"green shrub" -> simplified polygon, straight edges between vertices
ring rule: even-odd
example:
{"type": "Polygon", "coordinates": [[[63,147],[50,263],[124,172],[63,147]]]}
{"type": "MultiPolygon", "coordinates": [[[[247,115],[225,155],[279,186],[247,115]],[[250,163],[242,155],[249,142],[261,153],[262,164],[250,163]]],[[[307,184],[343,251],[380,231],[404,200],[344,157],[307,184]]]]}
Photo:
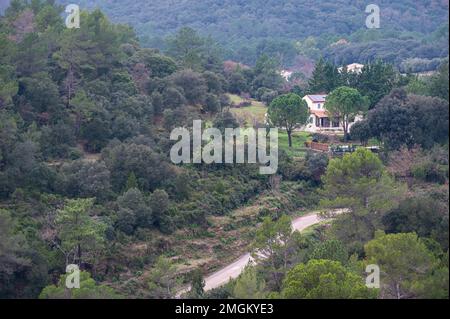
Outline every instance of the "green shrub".
{"type": "Polygon", "coordinates": [[[426,161],[428,162],[421,163],[417,165],[412,168],[412,173],[413,177],[419,180],[427,182],[434,183],[444,184],[448,179],[449,175],[448,166],[441,165],[430,161],[426,161]]]}

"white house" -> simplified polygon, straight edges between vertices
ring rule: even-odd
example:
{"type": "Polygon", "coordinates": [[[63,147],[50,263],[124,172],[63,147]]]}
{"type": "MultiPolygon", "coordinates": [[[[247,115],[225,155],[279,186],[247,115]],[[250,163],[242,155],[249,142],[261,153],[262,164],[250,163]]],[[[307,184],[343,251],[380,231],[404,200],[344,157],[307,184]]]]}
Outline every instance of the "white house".
{"type": "MultiPolygon", "coordinates": [[[[346,69],[348,73],[357,73],[357,74],[361,73],[364,66],[365,65],[357,63],[353,63],[346,66],[346,69]]],[[[341,67],[337,69],[341,74],[345,68],[341,67]]]]}
{"type": "MultiPolygon", "coordinates": [[[[342,121],[338,118],[331,118],[328,112],[325,107],[325,104],[327,95],[306,95],[302,100],[306,101],[310,112],[310,116],[308,122],[304,128],[305,131],[313,133],[327,133],[325,132],[336,133],[343,132],[344,130],[342,121]]],[[[362,120],[362,116],[357,116],[353,122],[349,123],[349,128],[355,123],[362,120]]]]}
{"type": "Polygon", "coordinates": [[[291,71],[286,70],[282,70],[280,73],[281,76],[287,81],[289,81],[291,76],[292,76],[293,72],[291,71]]]}

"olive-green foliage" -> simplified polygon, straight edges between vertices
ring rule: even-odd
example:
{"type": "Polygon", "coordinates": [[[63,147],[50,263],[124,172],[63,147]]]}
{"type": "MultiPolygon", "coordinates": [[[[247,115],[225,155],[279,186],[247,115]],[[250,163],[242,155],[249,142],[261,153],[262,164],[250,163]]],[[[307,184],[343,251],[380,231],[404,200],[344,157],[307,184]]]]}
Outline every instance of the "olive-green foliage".
{"type": "Polygon", "coordinates": [[[378,233],[376,238],[365,245],[365,250],[367,257],[367,263],[375,264],[380,267],[381,275],[381,297],[398,299],[411,298],[448,298],[448,285],[449,281],[448,270],[448,265],[440,261],[427,247],[424,241],[418,237],[415,233],[410,233],[388,234],[378,233]]]}
{"type": "Polygon", "coordinates": [[[366,18],[365,5],[343,1],[316,1],[313,7],[307,0],[264,3],[260,0],[242,2],[230,0],[197,0],[172,6],[161,0],[148,2],[140,0],[135,2],[125,1],[111,3],[105,0],[81,0],[81,6],[91,8],[100,7],[110,16],[133,25],[143,40],[146,47],[165,47],[161,37],[176,33],[182,26],[190,26],[224,44],[226,58],[253,65],[262,52],[280,57],[287,66],[294,63],[297,52],[316,58],[323,54],[340,63],[366,62],[378,56],[384,60],[399,63],[409,57],[432,58],[446,53],[445,43],[435,43],[439,25],[444,38],[446,29],[448,34],[447,6],[439,3],[433,6],[410,0],[404,0],[394,3],[388,2],[380,4],[386,12],[396,16],[396,19],[387,19],[377,31],[366,28],[364,22],[366,18]],[[343,38],[350,40],[344,45],[329,45],[343,38]]]}
{"type": "Polygon", "coordinates": [[[24,237],[21,233],[17,233],[15,229],[16,227],[16,222],[8,211],[0,209],[0,281],[5,284],[0,285],[0,297],[6,298],[10,292],[9,282],[14,281],[15,272],[20,270],[30,265],[30,260],[25,257],[26,246],[26,242],[24,237]]]}
{"type": "Polygon", "coordinates": [[[324,259],[337,261],[344,265],[348,262],[348,253],[344,245],[340,241],[336,240],[326,240],[325,242],[319,243],[308,257],[311,259],[324,259]]]}
{"type": "Polygon", "coordinates": [[[368,132],[370,136],[377,138],[383,142],[385,147],[389,149],[398,149],[404,145],[410,148],[417,144],[425,148],[431,148],[437,143],[444,144],[448,143],[449,129],[449,106],[448,101],[435,97],[423,96],[408,94],[403,90],[395,89],[378,103],[375,108],[368,113],[366,121],[369,128],[368,132]]]}
{"type": "Polygon", "coordinates": [[[148,201],[140,191],[136,188],[131,188],[122,195],[117,198],[118,209],[116,225],[118,229],[127,234],[133,234],[137,227],[146,228],[152,227],[154,222],[153,218],[152,209],[149,204],[148,201]]]}
{"type": "Polygon", "coordinates": [[[280,288],[282,280],[290,265],[290,260],[289,258],[292,253],[292,248],[294,248],[294,252],[298,242],[298,232],[293,233],[291,218],[286,215],[282,215],[278,220],[274,221],[269,217],[264,218],[263,222],[256,232],[253,245],[254,251],[253,256],[258,262],[262,262],[270,282],[271,289],[277,290],[280,288]]]}
{"type": "Polygon", "coordinates": [[[66,194],[76,197],[95,197],[99,199],[106,199],[111,193],[111,187],[110,172],[107,168],[104,162],[100,161],[96,162],[86,162],[81,160],[77,160],[63,165],[61,169],[62,178],[61,185],[66,194]]]}
{"type": "Polygon", "coordinates": [[[282,95],[274,99],[271,103],[268,110],[268,118],[270,122],[273,126],[286,129],[288,135],[289,141],[289,147],[292,147],[292,134],[293,130],[300,127],[305,124],[309,116],[308,108],[306,102],[301,99],[298,95],[291,93],[290,94],[282,95]]]}
{"type": "Polygon", "coordinates": [[[348,211],[339,216],[333,224],[332,230],[340,241],[345,243],[350,252],[362,252],[362,244],[366,241],[372,239],[377,229],[381,227],[381,219],[384,214],[396,207],[399,198],[403,196],[405,192],[403,185],[396,183],[388,174],[378,156],[368,150],[362,148],[351,154],[347,154],[342,158],[332,159],[329,164],[326,173],[323,177],[323,189],[321,193],[324,197],[320,204],[325,208],[340,208],[348,211]]]}
{"type": "Polygon", "coordinates": [[[151,298],[160,299],[166,299],[173,298],[175,294],[175,290],[174,289],[177,282],[176,273],[176,268],[172,261],[164,256],[160,256],[157,260],[155,264],[149,273],[148,280],[149,293],[151,298]]]}
{"type": "Polygon", "coordinates": [[[437,74],[432,77],[429,90],[430,90],[430,95],[438,97],[446,100],[449,101],[449,64],[448,59],[446,62],[442,63],[442,64],[439,69],[437,74]]]}
{"type": "MultiPolygon", "coordinates": [[[[350,252],[362,252],[362,245],[373,237],[374,229],[385,227],[389,232],[416,231],[437,258],[446,260],[435,238],[444,250],[447,246],[444,229],[448,222],[438,206],[439,214],[430,214],[420,205],[395,210],[397,186],[368,155],[344,165],[330,164],[330,170],[337,178],[323,177],[325,195],[316,191],[328,161],[326,157],[309,155],[303,160],[280,158],[280,171],[284,180],[259,175],[257,165],[189,165],[174,167],[167,158],[172,144],[167,134],[176,126],[191,127],[193,119],[205,119],[204,123],[220,128],[240,126],[226,107],[230,105],[228,91],[270,103],[282,92],[308,92],[305,77],[294,75],[295,90],[279,74],[300,53],[307,67],[323,52],[336,61],[362,57],[360,61],[372,60],[379,53],[398,64],[413,53],[429,58],[447,53],[438,42],[446,35],[442,28],[428,38],[393,42],[382,37],[391,36],[385,29],[377,35],[362,32],[348,36],[351,44],[328,47],[342,36],[321,34],[324,29],[292,23],[287,29],[265,28],[274,21],[250,16],[239,20],[239,37],[220,37],[216,40],[231,39],[224,51],[212,38],[204,37],[192,29],[182,28],[167,41],[151,37],[140,39],[145,43],[157,44],[172,57],[166,56],[156,49],[143,49],[131,27],[114,24],[98,9],[82,11],[80,29],[67,29],[64,25],[63,8],[50,1],[13,0],[0,21],[0,298],[37,298],[44,287],[51,285],[53,275],[62,275],[66,264],[75,263],[91,271],[97,281],[117,284],[127,296],[164,298],[173,297],[177,282],[172,260],[159,260],[149,272],[151,290],[143,288],[141,272],[155,258],[154,251],[172,247],[171,232],[179,228],[193,237],[211,233],[211,215],[224,216],[245,205],[258,205],[261,216],[230,224],[229,228],[254,225],[256,218],[271,217],[276,221],[265,221],[257,235],[258,247],[272,256],[259,264],[257,277],[250,276],[238,289],[266,284],[263,292],[248,293],[256,297],[279,295],[285,273],[296,264],[307,261],[315,242],[338,238],[350,252]],[[313,232],[311,242],[298,233],[290,234],[290,222],[285,213],[317,206],[320,198],[325,196],[324,207],[351,208],[351,213],[338,217],[328,233],[323,226],[313,232]],[[359,46],[360,41],[388,44],[385,48],[359,46]],[[396,217],[382,224],[379,220],[388,209],[396,217]],[[264,39],[248,37],[248,32],[264,33],[264,39]],[[222,55],[252,66],[229,61],[222,64],[222,55]],[[283,33],[283,38],[267,36],[267,31],[283,33]],[[144,242],[148,243],[146,252],[136,255],[144,242]],[[401,53],[393,44],[408,44],[401,53]],[[294,37],[299,44],[290,40],[299,29],[302,37],[294,37]],[[129,281],[117,283],[125,272],[129,281]],[[412,214],[404,217],[404,209],[411,209],[412,214]],[[303,41],[311,29],[315,35],[303,41]],[[423,46],[431,46],[436,50],[423,50],[423,46]],[[281,246],[275,236],[286,244],[281,246]],[[245,46],[239,43],[245,37],[245,46]]],[[[434,142],[447,142],[448,102],[437,98],[408,97],[405,104],[415,112],[398,111],[405,99],[398,91],[394,97],[378,104],[387,116],[369,116],[380,141],[390,148],[396,140],[409,145],[418,143],[431,148],[434,142]]],[[[321,60],[314,73],[311,89],[330,91],[342,85],[356,88],[373,103],[394,86],[407,85],[409,77],[398,78],[388,65],[378,64],[365,68],[359,77],[337,72],[336,67],[321,60]]],[[[82,273],[82,284],[86,289],[67,292],[62,282],[44,289],[43,298],[112,298],[118,295],[102,284],[98,285],[86,273],[82,273]]],[[[414,166],[415,183],[445,183],[448,179],[448,162],[432,158],[414,166]]],[[[446,67],[430,79],[426,94],[449,99],[445,86],[446,67]]],[[[432,270],[437,274],[419,281],[421,293],[431,287],[429,296],[441,296],[442,267],[432,270]]],[[[299,1],[271,11],[298,22],[299,1]]],[[[288,115],[308,114],[299,96],[289,95],[295,106],[288,115]]],[[[262,15],[259,0],[228,7],[241,13],[256,6],[262,15]]],[[[224,14],[214,25],[229,23],[221,32],[234,32],[236,21],[224,14]]],[[[215,0],[201,1],[193,20],[197,28],[202,6],[215,9],[215,0]]],[[[326,23],[329,12],[320,12],[321,3],[312,9],[319,17],[314,23],[326,23]]],[[[335,254],[319,248],[317,254],[344,261],[342,250],[335,254]]],[[[230,285],[209,294],[213,296],[230,297],[233,289],[230,285]]],[[[422,19],[428,32],[440,23],[440,19],[422,19]]],[[[195,276],[196,295],[201,295],[202,276],[195,276]]],[[[333,30],[346,33],[341,24],[333,24],[333,30]]],[[[107,3],[113,7],[127,2],[107,3]]],[[[292,123],[302,124],[303,118],[292,123]]],[[[178,21],[187,21],[183,15],[178,21]]]]}
{"type": "Polygon", "coordinates": [[[107,167],[111,173],[111,182],[115,191],[121,191],[126,185],[129,174],[134,173],[136,177],[140,189],[147,191],[154,189],[160,185],[167,177],[171,176],[170,166],[163,157],[153,149],[147,145],[137,144],[120,143],[109,147],[103,150],[102,156],[107,167]]]}
{"type": "Polygon", "coordinates": [[[378,295],[376,290],[367,288],[362,277],[348,270],[337,261],[325,260],[317,260],[313,259],[306,264],[299,264],[288,272],[283,284],[282,297],[290,299],[355,299],[360,298],[367,299],[374,298],[378,295]]]}
{"type": "Polygon", "coordinates": [[[66,280],[68,275],[62,275],[57,284],[48,286],[43,289],[39,296],[40,299],[119,299],[124,297],[112,288],[106,285],[97,284],[88,271],[80,271],[80,288],[72,289],[68,289],[66,286],[66,280]]]}
{"type": "Polygon", "coordinates": [[[103,247],[105,239],[105,224],[94,219],[89,215],[93,205],[93,199],[76,199],[74,200],[68,200],[63,208],[58,210],[55,221],[58,237],[61,241],[61,247],[66,259],[66,264],[75,263],[82,267],[84,262],[91,262],[95,261],[95,254],[101,251],[103,247]]]}
{"type": "Polygon", "coordinates": [[[449,246],[449,223],[448,192],[442,197],[438,194],[429,193],[424,196],[419,196],[415,198],[408,198],[401,202],[397,208],[387,214],[383,218],[383,222],[386,232],[391,233],[416,232],[421,237],[432,238],[441,244],[443,250],[447,250],[449,246]]]}
{"type": "Polygon", "coordinates": [[[258,278],[258,274],[255,267],[247,266],[241,274],[235,281],[233,290],[232,294],[233,298],[240,299],[264,299],[267,293],[264,291],[265,287],[265,283],[263,279],[258,278]]]}
{"type": "Polygon", "coordinates": [[[332,118],[339,118],[343,124],[344,130],[344,139],[347,139],[349,128],[349,124],[352,118],[365,111],[368,109],[368,100],[359,93],[357,89],[352,88],[344,86],[335,89],[328,95],[326,100],[325,107],[332,118]]]}
{"type": "Polygon", "coordinates": [[[204,289],[205,285],[205,283],[201,270],[196,269],[198,270],[193,271],[190,276],[191,278],[191,288],[187,296],[191,299],[200,299],[204,297],[205,293],[204,289]]]}

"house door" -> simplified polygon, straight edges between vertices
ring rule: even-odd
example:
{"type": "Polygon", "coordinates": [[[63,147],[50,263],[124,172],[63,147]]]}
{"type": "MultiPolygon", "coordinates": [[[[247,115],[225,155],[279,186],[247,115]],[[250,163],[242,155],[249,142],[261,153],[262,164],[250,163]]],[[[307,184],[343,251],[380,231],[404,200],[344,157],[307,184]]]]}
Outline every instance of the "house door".
{"type": "Polygon", "coordinates": [[[322,127],[326,127],[326,128],[330,127],[330,123],[331,125],[329,118],[323,118],[321,119],[322,121],[322,127]]]}

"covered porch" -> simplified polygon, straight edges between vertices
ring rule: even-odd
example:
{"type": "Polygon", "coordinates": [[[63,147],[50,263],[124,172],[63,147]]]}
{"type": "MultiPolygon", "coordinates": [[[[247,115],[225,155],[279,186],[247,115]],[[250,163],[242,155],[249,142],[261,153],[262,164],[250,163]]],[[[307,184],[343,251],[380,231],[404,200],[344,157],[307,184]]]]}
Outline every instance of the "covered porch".
{"type": "Polygon", "coordinates": [[[331,129],[336,130],[341,128],[340,123],[340,119],[338,118],[333,118],[331,119],[326,111],[313,111],[313,113],[315,117],[315,126],[319,129],[331,129]]]}

